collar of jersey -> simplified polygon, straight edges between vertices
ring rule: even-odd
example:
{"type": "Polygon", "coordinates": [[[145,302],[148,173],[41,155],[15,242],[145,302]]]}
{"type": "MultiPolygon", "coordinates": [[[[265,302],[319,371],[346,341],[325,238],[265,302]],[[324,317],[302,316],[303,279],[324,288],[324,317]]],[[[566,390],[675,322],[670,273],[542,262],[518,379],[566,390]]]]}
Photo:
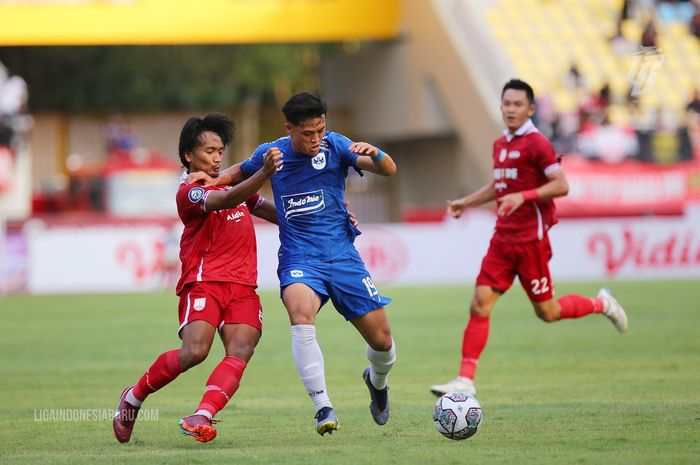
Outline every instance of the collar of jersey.
{"type": "Polygon", "coordinates": [[[521,136],[529,134],[533,132],[537,132],[538,131],[531,119],[528,119],[522,126],[512,133],[507,130],[502,131],[508,142],[509,142],[516,136],[521,136]]]}

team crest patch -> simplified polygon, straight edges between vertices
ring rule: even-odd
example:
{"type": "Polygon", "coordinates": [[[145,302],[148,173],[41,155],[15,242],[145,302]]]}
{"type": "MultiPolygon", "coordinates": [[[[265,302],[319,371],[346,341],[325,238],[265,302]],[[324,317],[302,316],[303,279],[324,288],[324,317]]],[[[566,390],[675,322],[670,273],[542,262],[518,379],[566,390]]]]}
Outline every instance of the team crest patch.
{"type": "Polygon", "coordinates": [[[189,200],[193,203],[196,203],[200,201],[203,196],[205,192],[205,190],[201,187],[195,187],[189,190],[188,196],[189,200]]]}
{"type": "Polygon", "coordinates": [[[193,307],[195,311],[200,311],[204,309],[206,305],[206,298],[204,297],[202,298],[195,298],[193,303],[193,307]]]}
{"type": "Polygon", "coordinates": [[[326,156],[324,152],[319,152],[316,156],[312,158],[312,165],[314,169],[319,170],[325,168],[326,164],[326,156]]]}

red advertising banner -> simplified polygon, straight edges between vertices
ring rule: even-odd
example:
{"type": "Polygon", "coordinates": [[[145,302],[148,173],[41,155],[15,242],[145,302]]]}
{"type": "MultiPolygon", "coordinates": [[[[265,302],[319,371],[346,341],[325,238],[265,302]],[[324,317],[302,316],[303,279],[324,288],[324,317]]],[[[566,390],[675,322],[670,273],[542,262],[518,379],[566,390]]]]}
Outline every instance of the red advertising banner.
{"type": "Polygon", "coordinates": [[[694,161],[669,165],[653,165],[630,160],[619,164],[611,164],[588,160],[580,157],[564,157],[563,164],[570,187],[568,196],[556,200],[558,216],[565,217],[664,215],[682,215],[687,201],[700,198],[700,163],[694,161]]]}

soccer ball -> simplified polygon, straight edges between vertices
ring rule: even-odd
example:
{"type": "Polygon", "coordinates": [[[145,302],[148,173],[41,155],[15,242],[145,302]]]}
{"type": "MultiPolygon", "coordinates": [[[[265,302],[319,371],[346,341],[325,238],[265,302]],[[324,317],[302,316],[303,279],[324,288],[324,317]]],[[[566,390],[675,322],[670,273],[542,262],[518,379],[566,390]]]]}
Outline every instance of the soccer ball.
{"type": "Polygon", "coordinates": [[[482,409],[476,397],[462,392],[452,392],[444,395],[437,400],[434,410],[433,418],[436,429],[444,436],[450,439],[459,440],[467,439],[475,434],[482,419],[482,409]]]}

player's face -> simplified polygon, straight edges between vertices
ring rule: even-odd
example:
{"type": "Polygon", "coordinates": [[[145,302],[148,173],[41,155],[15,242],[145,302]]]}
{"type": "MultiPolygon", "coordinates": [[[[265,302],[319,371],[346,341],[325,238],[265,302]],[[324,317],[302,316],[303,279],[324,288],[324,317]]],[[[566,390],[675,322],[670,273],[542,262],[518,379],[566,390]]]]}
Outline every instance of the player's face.
{"type": "Polygon", "coordinates": [[[190,165],[189,172],[202,171],[214,178],[219,176],[224,150],[224,146],[218,134],[210,131],[205,131],[198,138],[198,144],[192,152],[187,152],[185,155],[190,165]]]}
{"type": "Polygon", "coordinates": [[[535,112],[535,104],[528,101],[527,94],[524,90],[512,89],[507,89],[503,95],[502,99],[501,108],[503,120],[509,131],[513,132],[522,126],[535,112]]]}
{"type": "Polygon", "coordinates": [[[285,123],[285,128],[288,134],[291,138],[292,147],[298,152],[311,156],[316,156],[319,152],[321,143],[326,131],[326,119],[324,114],[321,117],[308,119],[303,121],[298,125],[293,125],[290,123],[285,123]]]}

